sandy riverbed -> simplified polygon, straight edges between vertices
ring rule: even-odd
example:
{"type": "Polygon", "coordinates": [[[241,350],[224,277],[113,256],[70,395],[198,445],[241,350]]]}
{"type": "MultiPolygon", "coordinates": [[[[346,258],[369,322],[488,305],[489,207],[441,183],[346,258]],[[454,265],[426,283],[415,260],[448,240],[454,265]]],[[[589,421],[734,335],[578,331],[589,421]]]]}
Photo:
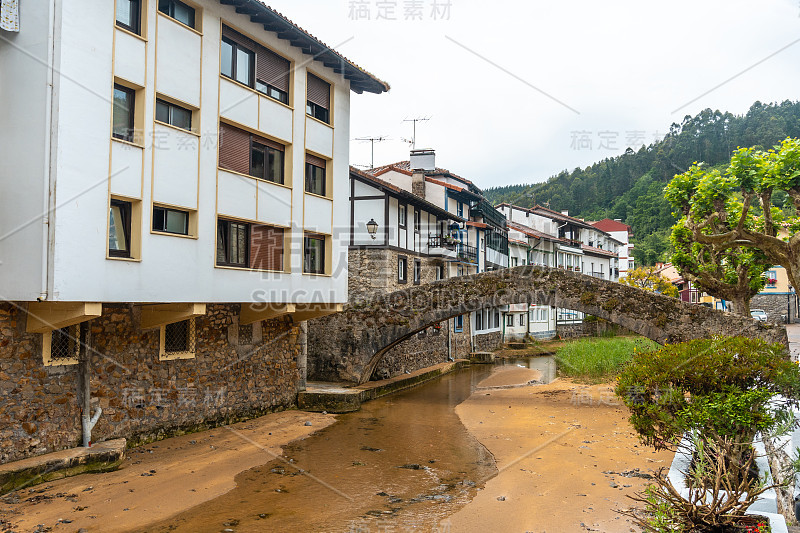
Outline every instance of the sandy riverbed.
{"type": "Polygon", "coordinates": [[[226,493],[235,487],[234,477],[243,471],[269,462],[281,454],[281,447],[333,423],[335,416],[293,411],[287,411],[268,415],[257,419],[229,426],[169,439],[128,451],[126,460],[120,470],[104,474],[87,474],[25,489],[0,500],[0,519],[7,521],[2,529],[12,526],[14,531],[34,531],[40,523],[54,532],[74,532],[83,527],[89,531],[122,531],[142,528],[226,493]]]}
{"type": "MultiPolygon", "coordinates": [[[[598,531],[608,533],[632,531],[632,524],[613,510],[630,507],[633,502],[625,496],[642,489],[650,481],[637,475],[651,475],[661,467],[669,465],[673,455],[666,452],[656,453],[640,444],[627,422],[628,411],[615,400],[610,384],[584,385],[558,379],[550,384],[498,390],[479,390],[455,409],[469,431],[495,456],[500,473],[487,482],[476,498],[447,520],[452,533],[485,531],[534,532],[598,531]]],[[[499,370],[490,377],[492,386],[514,385],[528,380],[529,375],[513,368],[499,370]]]]}

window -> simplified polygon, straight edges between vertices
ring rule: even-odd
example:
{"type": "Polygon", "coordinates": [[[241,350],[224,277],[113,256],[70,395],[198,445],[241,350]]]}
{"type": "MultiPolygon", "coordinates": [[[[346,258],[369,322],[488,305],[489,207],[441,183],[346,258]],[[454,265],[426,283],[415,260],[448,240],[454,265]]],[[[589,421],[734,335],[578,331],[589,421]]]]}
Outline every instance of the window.
{"type": "Polygon", "coordinates": [[[153,223],[152,225],[153,231],[185,235],[189,235],[189,221],[190,213],[187,211],[169,208],[154,206],[153,211],[153,223]]]}
{"type": "Polygon", "coordinates": [[[506,314],[506,326],[511,327],[515,326],[514,325],[514,317],[512,314],[508,314],[507,316],[506,314]]]}
{"type": "Polygon", "coordinates": [[[156,99],[156,120],[163,123],[172,125],[176,127],[190,131],[192,126],[192,111],[180,106],[161,99],[156,99]]]}
{"type": "Polygon", "coordinates": [[[444,270],[444,265],[436,265],[435,270],[435,280],[440,280],[445,279],[444,270]]]}
{"type": "Polygon", "coordinates": [[[510,259],[512,268],[518,266],[518,258],[514,257],[511,257],[510,259]]]}
{"type": "Polygon", "coordinates": [[[499,311],[494,311],[494,328],[499,328],[501,324],[500,319],[500,315],[499,311]]]}
{"type": "Polygon", "coordinates": [[[224,25],[221,33],[223,37],[221,53],[221,74],[255,89],[266,96],[288,105],[291,65],[289,61],[278,55],[256,42],[224,25]]]}
{"type": "Polygon", "coordinates": [[[476,316],[476,330],[483,330],[483,311],[478,311],[475,316],[476,316]]]}
{"type": "Polygon", "coordinates": [[[458,333],[459,332],[463,332],[463,315],[460,315],[454,318],[454,332],[458,333]]]}
{"type": "Polygon", "coordinates": [[[457,214],[458,216],[463,218],[463,211],[464,213],[463,206],[464,204],[460,202],[457,202],[457,214]]]}
{"type": "Polygon", "coordinates": [[[273,182],[283,184],[285,180],[284,168],[285,156],[285,147],[277,142],[247,132],[224,123],[220,123],[219,164],[221,168],[273,182]]]}
{"type": "Polygon", "coordinates": [[[195,337],[196,333],[195,322],[194,318],[168,324],[160,328],[160,348],[159,359],[163,361],[168,360],[194,358],[195,354],[195,337]]]}
{"type": "Polygon", "coordinates": [[[306,114],[326,123],[330,123],[330,84],[309,73],[307,76],[307,99],[306,114]]]}
{"type": "Polygon", "coordinates": [[[141,0],[116,0],[116,25],[138,35],[141,35],[141,0]]]}
{"type": "Polygon", "coordinates": [[[326,196],[326,161],[310,154],[306,154],[305,179],[305,192],[322,196],[326,196]]]}
{"type": "Polygon", "coordinates": [[[318,235],[306,235],[304,239],[304,272],[314,274],[325,274],[325,237],[318,235]]]}
{"type": "Polygon", "coordinates": [[[414,260],[413,282],[414,284],[419,285],[421,281],[421,261],[417,259],[414,260]]]}
{"type": "Polygon", "coordinates": [[[520,314],[519,317],[519,326],[524,326],[525,324],[525,316],[524,314],[520,314]]]}
{"type": "Polygon", "coordinates": [[[404,228],[406,227],[407,219],[406,221],[407,210],[407,206],[401,204],[398,208],[398,223],[399,227],[404,228]]]}
{"type": "Polygon", "coordinates": [[[249,175],[262,179],[280,184],[284,184],[284,147],[278,144],[252,135],[249,175]]]}
{"type": "Polygon", "coordinates": [[[404,257],[398,257],[398,283],[407,283],[407,259],[404,257]]]}
{"type": "Polygon", "coordinates": [[[420,233],[421,217],[421,211],[415,209],[414,214],[414,229],[415,233],[420,233]]]}
{"type": "Polygon", "coordinates": [[[81,336],[85,331],[81,324],[76,324],[48,332],[43,334],[42,354],[44,366],[51,366],[72,365],[77,364],[82,343],[81,336]]]}
{"type": "Polygon", "coordinates": [[[113,118],[112,137],[131,142],[134,140],[134,117],[135,91],[131,89],[118,84],[114,84],[113,111],[113,118]]]}
{"type": "Polygon", "coordinates": [[[249,224],[225,220],[219,220],[217,234],[217,265],[224,266],[228,266],[247,267],[249,232],[249,224]]]}
{"type": "Polygon", "coordinates": [[[109,239],[108,250],[109,256],[114,257],[131,258],[131,234],[132,204],[129,202],[113,199],[110,204],[109,219],[109,239]]]}
{"type": "Polygon", "coordinates": [[[254,87],[254,76],[255,54],[253,51],[234,41],[228,37],[223,36],[221,47],[221,74],[249,87],[254,87]]]}
{"type": "Polygon", "coordinates": [[[777,281],[777,275],[775,270],[770,270],[765,273],[766,281],[766,286],[772,288],[776,287],[777,281]]]}
{"type": "Polygon", "coordinates": [[[220,219],[218,223],[217,238],[217,254],[216,265],[221,266],[231,266],[258,270],[285,271],[284,258],[284,247],[285,229],[278,227],[220,219]]]}
{"type": "Polygon", "coordinates": [[[195,9],[177,0],[159,0],[158,7],[159,11],[183,24],[192,28],[195,28],[195,9]]]}

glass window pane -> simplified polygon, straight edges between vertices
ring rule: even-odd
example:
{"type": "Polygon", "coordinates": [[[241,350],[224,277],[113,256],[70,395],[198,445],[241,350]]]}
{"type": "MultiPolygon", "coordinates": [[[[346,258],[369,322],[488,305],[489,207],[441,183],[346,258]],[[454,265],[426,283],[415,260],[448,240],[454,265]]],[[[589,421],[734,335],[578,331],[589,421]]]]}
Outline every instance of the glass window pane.
{"type": "Polygon", "coordinates": [[[138,0],[116,0],[116,21],[127,27],[133,31],[139,31],[135,24],[136,22],[138,5],[138,0]]]}
{"type": "Polygon", "coordinates": [[[264,152],[265,148],[264,146],[256,143],[253,143],[251,150],[251,156],[250,175],[260,178],[265,178],[265,156],[264,152]]]}
{"type": "Polygon", "coordinates": [[[133,92],[119,87],[114,87],[114,94],[113,117],[113,134],[115,137],[127,140],[132,140],[133,136],[132,109],[133,111],[133,92]]]}
{"type": "Polygon", "coordinates": [[[165,352],[183,352],[188,350],[189,324],[189,320],[179,322],[165,325],[165,343],[164,348],[165,352]]]}
{"type": "Polygon", "coordinates": [[[120,251],[124,252],[128,250],[127,241],[125,234],[125,224],[121,207],[117,205],[112,205],[110,209],[109,222],[109,250],[120,251]]]}
{"type": "Polygon", "coordinates": [[[188,213],[182,211],[172,210],[168,210],[166,213],[166,224],[165,228],[168,232],[180,234],[188,234],[188,213]]]}
{"type": "Polygon", "coordinates": [[[191,122],[192,114],[190,110],[177,106],[172,106],[172,119],[171,124],[177,127],[187,130],[191,130],[191,122]]]}
{"type": "Polygon", "coordinates": [[[166,211],[162,208],[154,207],[153,216],[153,230],[158,231],[164,231],[165,227],[165,219],[166,211]]]}
{"type": "Polygon", "coordinates": [[[169,123],[169,110],[170,106],[162,100],[156,100],[156,120],[166,123],[169,123]]]}
{"type": "Polygon", "coordinates": [[[229,42],[223,41],[221,47],[221,73],[226,76],[231,77],[233,76],[233,46],[229,42]]]}
{"type": "Polygon", "coordinates": [[[236,53],[236,80],[246,85],[250,86],[251,73],[252,67],[251,63],[252,55],[249,51],[237,48],[236,53]]]}
{"type": "Polygon", "coordinates": [[[260,92],[268,95],[270,90],[267,84],[260,80],[256,80],[256,90],[260,92]]]}
{"type": "Polygon", "coordinates": [[[173,5],[173,11],[174,9],[173,17],[180,22],[190,27],[194,28],[194,9],[189,7],[184,4],[175,2],[173,5]]]}
{"type": "Polygon", "coordinates": [[[226,256],[227,233],[226,231],[227,227],[227,223],[223,221],[218,221],[217,238],[217,264],[227,263],[226,256]]]}
{"type": "Polygon", "coordinates": [[[267,179],[282,184],[283,183],[284,152],[272,148],[268,149],[269,153],[268,168],[269,172],[267,179]]]}

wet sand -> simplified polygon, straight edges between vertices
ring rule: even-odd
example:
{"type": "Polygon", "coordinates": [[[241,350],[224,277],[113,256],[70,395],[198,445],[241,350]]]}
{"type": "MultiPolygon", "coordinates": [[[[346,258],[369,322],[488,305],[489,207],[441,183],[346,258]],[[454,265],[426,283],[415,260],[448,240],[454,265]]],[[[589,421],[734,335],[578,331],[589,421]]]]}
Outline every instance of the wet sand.
{"type": "MultiPolygon", "coordinates": [[[[557,380],[549,384],[497,390],[479,390],[456,408],[456,412],[470,432],[494,455],[499,471],[470,503],[443,522],[453,533],[487,531],[520,532],[538,532],[597,531],[608,533],[631,531],[632,523],[613,510],[630,508],[633,502],[625,496],[641,490],[650,482],[646,477],[671,462],[672,453],[655,452],[639,443],[627,421],[628,411],[616,401],[610,384],[584,385],[564,380],[557,380]]],[[[513,368],[509,371],[501,369],[490,378],[493,386],[519,384],[519,372],[513,368]]]]}
{"type": "Polygon", "coordinates": [[[233,425],[173,438],[129,450],[122,468],[118,471],[102,474],[86,474],[21,490],[0,499],[0,518],[3,532],[13,526],[13,531],[35,531],[38,523],[51,528],[53,532],[74,532],[83,527],[89,531],[122,531],[141,528],[229,492],[237,486],[234,479],[241,472],[272,461],[281,454],[283,446],[335,422],[335,416],[293,411],[286,411],[233,425]]]}

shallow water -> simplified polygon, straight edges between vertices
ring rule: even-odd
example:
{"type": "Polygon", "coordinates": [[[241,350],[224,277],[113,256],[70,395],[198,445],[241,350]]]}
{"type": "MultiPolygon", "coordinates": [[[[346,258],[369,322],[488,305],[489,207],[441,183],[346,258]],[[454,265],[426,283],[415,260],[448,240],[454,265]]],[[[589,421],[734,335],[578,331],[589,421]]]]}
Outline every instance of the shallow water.
{"type": "MultiPolygon", "coordinates": [[[[228,493],[148,529],[154,531],[338,531],[345,532],[389,531],[445,531],[447,517],[469,502],[482,485],[497,473],[493,457],[463,426],[454,410],[493,369],[490,365],[477,365],[442,377],[412,389],[365,403],[359,412],[340,415],[337,422],[306,439],[287,446],[281,458],[236,476],[237,487],[228,493]]],[[[555,364],[551,358],[514,359],[508,363],[541,370],[543,376],[555,376],[555,364]]]]}

